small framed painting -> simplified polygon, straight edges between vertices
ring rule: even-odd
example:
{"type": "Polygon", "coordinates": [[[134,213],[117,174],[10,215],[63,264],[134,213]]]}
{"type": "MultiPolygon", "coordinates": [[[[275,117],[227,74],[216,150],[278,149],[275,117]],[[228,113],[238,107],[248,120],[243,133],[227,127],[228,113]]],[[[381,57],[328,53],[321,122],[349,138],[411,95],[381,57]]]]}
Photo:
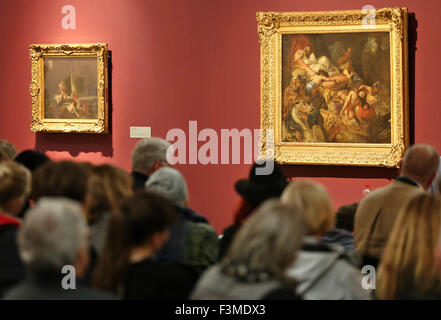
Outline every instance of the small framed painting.
{"type": "Polygon", "coordinates": [[[93,44],[34,44],[30,46],[30,54],[32,66],[32,78],[30,89],[32,100],[32,117],[31,130],[35,132],[96,133],[108,133],[108,71],[107,44],[95,43],[93,44]]]}

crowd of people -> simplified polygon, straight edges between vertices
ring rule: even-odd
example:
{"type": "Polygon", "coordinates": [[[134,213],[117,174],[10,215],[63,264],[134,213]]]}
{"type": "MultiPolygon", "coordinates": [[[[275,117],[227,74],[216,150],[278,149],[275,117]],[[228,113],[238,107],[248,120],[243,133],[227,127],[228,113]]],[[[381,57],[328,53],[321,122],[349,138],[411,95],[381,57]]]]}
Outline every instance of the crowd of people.
{"type": "Polygon", "coordinates": [[[277,300],[358,299],[441,299],[441,193],[440,156],[433,147],[425,144],[416,144],[408,148],[402,160],[399,176],[387,186],[374,190],[356,203],[347,204],[334,212],[332,200],[325,187],[314,181],[303,179],[288,180],[281,166],[274,162],[274,169],[269,175],[259,175],[257,169],[268,164],[262,161],[253,165],[247,178],[239,180],[233,185],[241,200],[234,214],[234,221],[219,236],[205,216],[189,207],[189,192],[185,176],[167,163],[166,156],[169,143],[161,138],[147,138],[139,141],[132,153],[132,173],[109,164],[95,165],[85,162],[55,161],[35,150],[25,150],[17,154],[15,147],[7,141],[0,139],[0,299],[123,299],[134,300],[227,299],[277,300]],[[372,266],[376,274],[368,287],[363,284],[363,266],[372,266]]]}

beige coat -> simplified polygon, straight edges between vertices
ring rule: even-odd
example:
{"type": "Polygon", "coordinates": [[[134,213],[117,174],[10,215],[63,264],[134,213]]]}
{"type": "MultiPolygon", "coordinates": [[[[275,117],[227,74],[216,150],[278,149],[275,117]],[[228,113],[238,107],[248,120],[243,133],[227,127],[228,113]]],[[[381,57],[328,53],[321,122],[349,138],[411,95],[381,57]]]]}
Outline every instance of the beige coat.
{"type": "Polygon", "coordinates": [[[354,231],[355,251],[365,255],[380,259],[397,216],[401,208],[410,198],[423,191],[422,187],[418,187],[399,181],[394,181],[385,187],[375,190],[361,201],[356,212],[354,226],[354,231]],[[367,242],[371,232],[369,243],[367,242]]]}

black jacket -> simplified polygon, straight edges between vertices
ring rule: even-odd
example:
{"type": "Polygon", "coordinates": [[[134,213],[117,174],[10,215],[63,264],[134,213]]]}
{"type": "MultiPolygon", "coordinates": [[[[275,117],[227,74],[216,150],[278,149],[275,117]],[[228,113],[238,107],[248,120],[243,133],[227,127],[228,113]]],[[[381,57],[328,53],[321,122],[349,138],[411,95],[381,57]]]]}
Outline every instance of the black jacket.
{"type": "Polygon", "coordinates": [[[4,215],[0,215],[0,288],[0,297],[2,297],[6,290],[20,281],[25,277],[25,268],[19,256],[16,237],[19,226],[17,220],[8,217],[4,215]]]}

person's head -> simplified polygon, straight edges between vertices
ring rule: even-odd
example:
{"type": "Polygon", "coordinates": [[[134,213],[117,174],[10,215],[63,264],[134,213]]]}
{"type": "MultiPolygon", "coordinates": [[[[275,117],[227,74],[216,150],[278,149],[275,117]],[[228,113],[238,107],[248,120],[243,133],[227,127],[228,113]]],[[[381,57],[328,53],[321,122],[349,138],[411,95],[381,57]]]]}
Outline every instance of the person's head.
{"type": "Polygon", "coordinates": [[[156,252],[168,238],[168,230],[176,220],[176,213],[171,202],[161,196],[147,192],[140,192],[123,202],[121,209],[122,215],[126,222],[128,238],[129,248],[140,247],[148,245],[156,252]]]}
{"type": "Polygon", "coordinates": [[[312,52],[311,48],[308,46],[304,48],[304,53],[306,57],[309,57],[312,52]]]}
{"type": "Polygon", "coordinates": [[[321,236],[331,229],[334,224],[334,217],[332,201],[326,189],[319,183],[307,180],[298,180],[290,183],[286,188],[281,197],[282,203],[299,208],[304,217],[308,227],[310,236],[311,235],[321,236]]]}
{"type": "Polygon", "coordinates": [[[123,272],[129,261],[131,252],[139,249],[148,251],[152,254],[159,250],[168,237],[168,230],[175,221],[176,217],[176,213],[172,203],[168,200],[159,195],[145,191],[141,191],[123,201],[119,214],[113,215],[110,221],[108,234],[104,248],[93,274],[93,285],[98,288],[115,292],[117,293],[123,277],[123,272]]]}
{"type": "Polygon", "coordinates": [[[35,207],[29,210],[26,216],[18,234],[18,243],[20,255],[24,263],[32,274],[39,275],[58,274],[62,277],[61,271],[63,266],[70,265],[74,266],[76,271],[76,276],[83,276],[89,263],[88,248],[88,230],[80,204],[66,198],[42,198],[37,202],[35,207]]]}
{"type": "Polygon", "coordinates": [[[0,139],[0,150],[4,152],[8,157],[8,160],[13,160],[17,152],[17,151],[13,144],[12,145],[9,141],[3,140],[0,139]]]}
{"type": "Polygon", "coordinates": [[[61,161],[57,162],[47,162],[37,168],[33,175],[32,192],[32,199],[36,201],[42,197],[66,197],[79,202],[83,203],[86,195],[88,176],[88,171],[84,165],[71,161],[61,161]]]}
{"type": "Polygon", "coordinates": [[[373,95],[377,95],[379,92],[381,88],[381,82],[378,81],[376,82],[372,85],[372,93],[373,95]]]}
{"type": "Polygon", "coordinates": [[[28,169],[21,165],[12,161],[8,161],[0,163],[0,212],[7,213],[13,215],[18,215],[26,201],[31,189],[31,174],[28,169]]]}
{"type": "Polygon", "coordinates": [[[440,247],[441,209],[441,201],[439,196],[431,195],[427,193],[421,193],[413,198],[405,204],[399,213],[382,256],[378,271],[378,279],[377,294],[380,299],[393,299],[398,298],[404,284],[404,279],[408,279],[413,280],[417,290],[423,292],[430,289],[436,284],[440,277],[439,268],[436,261],[436,252],[440,247]]]}
{"type": "Polygon", "coordinates": [[[62,81],[61,81],[58,86],[60,94],[61,93],[65,93],[67,90],[67,88],[64,82],[62,81]]]}
{"type": "Polygon", "coordinates": [[[183,175],[177,170],[173,168],[169,167],[162,167],[153,173],[146,182],[146,190],[154,192],[159,194],[170,200],[175,204],[179,206],[185,206],[188,199],[188,193],[187,184],[183,175]]]}
{"type": "Polygon", "coordinates": [[[292,77],[291,80],[291,85],[295,90],[299,88],[301,85],[301,80],[299,75],[296,77],[292,77]]]}
{"type": "Polygon", "coordinates": [[[14,161],[23,165],[27,168],[32,172],[34,172],[38,167],[47,162],[51,159],[43,153],[40,152],[35,150],[26,150],[21,152],[14,158],[14,161]]]}
{"type": "Polygon", "coordinates": [[[298,209],[282,204],[278,199],[270,199],[261,205],[250,217],[235,236],[232,244],[223,262],[235,266],[245,265],[248,270],[254,272],[264,271],[269,273],[278,278],[283,278],[287,269],[294,261],[298,250],[300,249],[303,236],[305,235],[306,229],[302,215],[298,209]]]}
{"type": "Polygon", "coordinates": [[[132,153],[132,170],[140,172],[149,175],[161,167],[168,165],[166,157],[167,153],[167,149],[170,147],[170,143],[163,139],[155,137],[151,138],[146,138],[139,141],[136,145],[132,153]]]}
{"type": "Polygon", "coordinates": [[[425,144],[415,144],[410,147],[407,150],[402,161],[401,175],[411,178],[417,181],[425,190],[429,189],[432,182],[436,175],[437,170],[439,166],[440,160],[439,154],[435,148],[429,145],[425,144]]]}
{"type": "Polygon", "coordinates": [[[335,215],[335,228],[345,230],[353,233],[354,229],[354,225],[355,213],[357,209],[358,205],[358,203],[354,203],[352,204],[344,205],[340,207],[337,211],[335,215]]]}
{"type": "Polygon", "coordinates": [[[367,95],[367,90],[365,88],[361,88],[363,89],[358,90],[358,96],[363,99],[365,99],[367,95]]]}
{"type": "Polygon", "coordinates": [[[238,180],[235,184],[235,190],[242,198],[242,205],[236,213],[235,216],[235,223],[243,223],[250,213],[262,203],[266,200],[272,198],[279,198],[287,184],[287,180],[280,165],[272,160],[267,160],[267,161],[255,163],[251,168],[248,179],[244,179],[238,180]],[[266,170],[272,168],[273,170],[267,173],[266,170]]]}
{"type": "Polygon", "coordinates": [[[124,170],[111,165],[106,164],[91,168],[87,185],[87,192],[85,200],[85,211],[89,223],[94,223],[100,218],[103,213],[113,213],[117,211],[124,199],[132,195],[132,177],[124,170]]]}

